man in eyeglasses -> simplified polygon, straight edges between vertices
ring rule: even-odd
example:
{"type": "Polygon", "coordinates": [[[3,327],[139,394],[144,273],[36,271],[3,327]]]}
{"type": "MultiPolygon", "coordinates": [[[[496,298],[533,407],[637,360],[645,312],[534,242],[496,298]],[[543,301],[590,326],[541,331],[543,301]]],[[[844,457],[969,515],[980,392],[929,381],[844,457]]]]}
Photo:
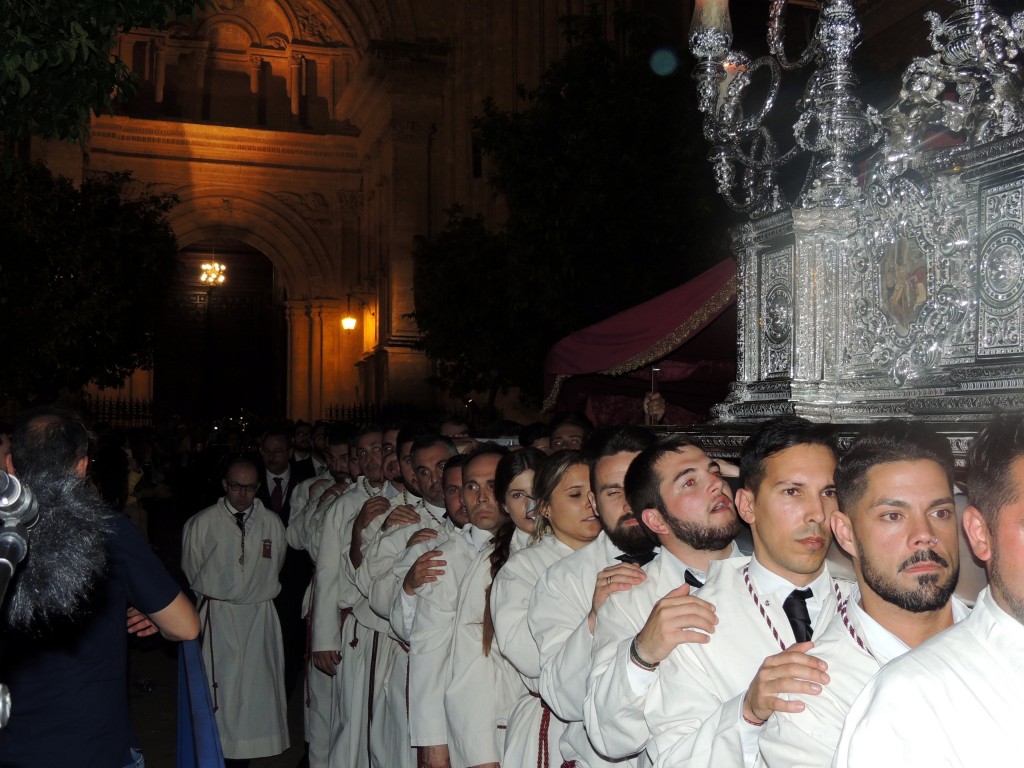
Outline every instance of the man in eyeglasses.
{"type": "Polygon", "coordinates": [[[226,494],[210,507],[187,520],[183,533],[182,567],[192,589],[200,599],[199,609],[202,625],[204,663],[212,691],[217,724],[227,765],[246,765],[249,759],[279,754],[289,747],[284,680],[284,659],[281,630],[273,600],[280,589],[279,575],[285,558],[285,529],[277,515],[266,508],[256,497],[260,478],[256,466],[247,459],[238,459],[229,464],[222,482],[226,494]]]}

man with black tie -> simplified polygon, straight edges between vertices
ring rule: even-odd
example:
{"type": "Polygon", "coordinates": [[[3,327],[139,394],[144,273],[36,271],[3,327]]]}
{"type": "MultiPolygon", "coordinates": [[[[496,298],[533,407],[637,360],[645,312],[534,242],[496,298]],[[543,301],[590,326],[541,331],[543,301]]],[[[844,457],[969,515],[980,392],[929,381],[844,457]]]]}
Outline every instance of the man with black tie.
{"type": "MultiPolygon", "coordinates": [[[[285,693],[289,696],[302,673],[305,648],[305,623],[302,617],[302,598],[313,572],[312,562],[307,553],[289,546],[280,578],[281,590],[274,602],[277,609],[283,637],[285,661],[285,693]]],[[[259,488],[257,496],[266,508],[278,516],[285,527],[289,523],[291,493],[299,483],[312,475],[309,465],[292,462],[292,439],[285,428],[276,427],[267,430],[261,438],[260,449],[262,464],[259,474],[259,488]]]]}
{"type": "MultiPolygon", "coordinates": [[[[741,488],[736,492],[735,510],[750,525],[754,543],[754,556],[711,562],[705,585],[694,596],[715,606],[710,621],[690,624],[699,636],[664,654],[638,634],[631,659],[639,671],[634,682],[652,677],[643,712],[652,734],[647,750],[656,766],[751,766],[757,758],[760,728],[775,711],[799,711],[803,703],[782,698],[778,694],[815,695],[829,682],[824,663],[812,656],[812,640],[826,626],[852,585],[835,583],[824,561],[832,539],[830,520],[837,507],[834,474],[836,463],[835,441],[827,425],[815,425],[803,418],[785,417],[764,424],[745,444],[740,460],[741,488]]],[[[669,472],[663,484],[667,506],[693,493],[688,474],[669,472]]],[[[627,474],[627,495],[633,499],[627,474]]]]}

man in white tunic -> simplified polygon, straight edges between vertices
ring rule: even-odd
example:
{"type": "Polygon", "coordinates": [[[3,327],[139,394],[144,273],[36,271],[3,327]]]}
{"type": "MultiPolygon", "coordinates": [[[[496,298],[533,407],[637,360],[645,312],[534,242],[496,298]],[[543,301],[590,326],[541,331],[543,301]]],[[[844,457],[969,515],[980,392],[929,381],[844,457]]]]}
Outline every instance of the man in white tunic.
{"type": "Polygon", "coordinates": [[[555,715],[567,724],[560,740],[560,751],[564,760],[582,768],[617,765],[635,766],[635,759],[613,762],[604,759],[590,743],[583,722],[587,675],[591,666],[593,635],[599,609],[611,594],[626,591],[643,582],[647,577],[640,566],[654,557],[654,543],[626,506],[623,483],[628,466],[636,456],[654,441],[653,432],[637,427],[627,426],[599,429],[589,438],[585,452],[591,460],[592,503],[601,519],[603,531],[594,542],[552,565],[541,577],[534,590],[528,612],[529,627],[540,651],[540,695],[555,715]]]}
{"type": "Polygon", "coordinates": [[[352,608],[361,597],[346,568],[347,554],[351,545],[354,520],[364,514],[371,518],[388,511],[390,504],[386,494],[389,487],[382,478],[382,436],[379,428],[368,427],[361,430],[357,438],[357,455],[360,465],[360,475],[351,488],[325,510],[315,557],[317,563],[313,593],[312,642],[312,658],[317,670],[335,679],[334,693],[338,715],[330,758],[331,767],[367,765],[367,755],[365,697],[361,695],[364,668],[359,647],[361,640],[356,622],[351,618],[352,608]],[[350,667],[348,675],[344,674],[346,664],[350,667]]]}
{"type": "MultiPolygon", "coordinates": [[[[449,737],[444,705],[445,685],[451,676],[449,666],[458,661],[450,656],[456,629],[456,618],[461,584],[476,556],[490,541],[503,522],[494,493],[495,469],[505,450],[487,445],[469,459],[463,469],[464,495],[469,513],[469,523],[436,548],[444,564],[444,573],[434,581],[423,585],[417,591],[417,605],[409,645],[409,711],[411,744],[419,749],[419,763],[427,768],[447,768],[449,761],[448,749],[449,737]]],[[[496,732],[484,751],[486,756],[473,764],[497,762],[500,755],[496,732]]],[[[481,696],[493,695],[493,691],[481,690],[481,696]]]]}
{"type": "MultiPolygon", "coordinates": [[[[766,423],[745,443],[740,460],[741,487],[736,494],[736,508],[751,528],[755,548],[752,558],[737,558],[713,563],[698,597],[715,606],[714,625],[696,627],[709,635],[700,641],[677,646],[661,663],[644,709],[653,736],[647,751],[658,766],[751,766],[757,758],[760,727],[775,710],[794,711],[802,704],[778,697],[780,693],[812,695],[828,682],[823,663],[808,654],[813,645],[809,640],[826,626],[845,596],[828,572],[824,562],[832,539],[830,520],[836,506],[833,475],[836,463],[833,437],[828,425],[815,425],[803,418],[785,417],[766,423]]],[[[670,476],[663,493],[685,495],[690,492],[686,474],[670,476]]],[[[637,663],[652,665],[637,642],[637,663]]],[[[626,479],[627,496],[632,500],[631,480],[635,462],[626,479]]]]}
{"type": "MultiPolygon", "coordinates": [[[[611,760],[626,758],[642,752],[651,736],[644,713],[646,698],[658,673],[657,665],[678,643],[699,642],[703,636],[689,629],[696,626],[712,627],[713,606],[689,593],[704,581],[711,562],[739,555],[734,540],[741,527],[719,464],[706,455],[698,443],[682,435],[664,436],[637,456],[629,467],[642,460],[641,471],[634,471],[632,497],[625,479],[623,484],[636,525],[643,525],[660,544],[662,552],[644,568],[647,578],[624,594],[612,594],[599,611],[595,625],[592,664],[588,677],[583,716],[587,734],[597,753],[611,760]],[[674,488],[677,479],[685,480],[685,493],[674,488]],[[650,664],[641,668],[634,657],[638,654],[650,664]]],[[[605,580],[609,589],[631,582],[629,574],[615,574],[605,580]]],[[[606,492],[619,492],[613,482],[606,492]]]]}
{"type": "Polygon", "coordinates": [[[974,439],[967,455],[969,504],[964,515],[964,529],[974,555],[986,565],[989,582],[968,618],[887,665],[871,680],[854,703],[845,723],[833,766],[979,766],[1019,764],[1021,692],[1024,688],[1024,551],[1024,418],[1019,415],[997,415],[974,439]]]}
{"type": "Polygon", "coordinates": [[[204,662],[212,690],[217,725],[225,758],[242,760],[279,754],[289,747],[284,689],[282,636],[273,600],[280,589],[279,574],[285,558],[285,530],[279,518],[255,498],[258,485],[258,471],[254,464],[244,459],[229,464],[222,483],[226,493],[217,503],[191,517],[184,526],[182,568],[199,600],[204,662]]]}
{"type": "Polygon", "coordinates": [[[952,482],[953,460],[949,442],[920,423],[888,421],[865,430],[841,458],[835,476],[839,508],[831,519],[836,541],[852,556],[857,585],[815,643],[813,654],[827,664],[830,681],[817,696],[801,697],[803,712],[775,712],[763,726],[759,741],[762,763],[775,768],[826,768],[831,764],[846,715],[865,684],[881,667],[969,615],[969,609],[953,595],[959,571],[958,529],[952,482]]]}
{"type": "MultiPolygon", "coordinates": [[[[347,470],[351,429],[332,425],[326,436],[326,458],[330,478],[311,478],[298,485],[292,497],[293,505],[286,533],[290,547],[309,552],[315,566],[319,543],[318,537],[325,509],[352,484],[347,470]]],[[[327,768],[333,736],[337,729],[333,678],[318,670],[309,658],[306,664],[304,722],[309,768],[327,768]]],[[[303,614],[307,621],[308,633],[307,643],[311,641],[311,630],[313,584],[312,581],[303,598],[303,614]]]]}
{"type": "Polygon", "coordinates": [[[375,693],[370,730],[370,746],[373,764],[385,768],[415,767],[416,755],[409,742],[407,689],[408,647],[390,628],[390,609],[401,586],[393,574],[394,561],[404,552],[412,536],[417,535],[417,541],[435,537],[444,527],[445,510],[441,480],[445,462],[457,452],[449,438],[434,434],[424,434],[407,441],[399,440],[399,462],[405,467],[404,457],[408,453],[410,474],[405,483],[407,489],[414,485],[422,495],[412,507],[397,503],[387,517],[380,532],[364,549],[363,561],[356,573],[357,586],[367,599],[367,605],[379,626],[380,641],[376,679],[378,689],[375,693]]]}

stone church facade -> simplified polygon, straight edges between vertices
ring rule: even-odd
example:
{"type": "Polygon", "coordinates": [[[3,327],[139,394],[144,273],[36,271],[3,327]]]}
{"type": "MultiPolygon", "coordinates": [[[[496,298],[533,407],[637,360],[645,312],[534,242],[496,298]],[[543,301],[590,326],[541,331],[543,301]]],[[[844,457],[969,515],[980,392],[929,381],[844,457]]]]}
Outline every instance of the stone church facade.
{"type": "MultiPolygon", "coordinates": [[[[582,0],[214,0],[204,13],[172,23],[163,31],[134,30],[119,37],[117,53],[138,76],[138,96],[118,114],[93,118],[83,163],[51,145],[37,150],[55,170],[73,177],[129,169],[141,190],[178,195],[180,202],[169,215],[185,262],[195,261],[213,245],[263,256],[272,265],[274,308],[283,315],[279,357],[282,361],[280,406],[290,418],[318,419],[332,403],[436,403],[429,361],[414,348],[418,331],[413,320],[412,255],[415,236],[432,234],[446,222],[445,209],[455,202],[500,223],[501,211],[487,184],[485,164],[472,145],[472,120],[487,95],[506,108],[515,107],[517,85],[534,85],[545,68],[565,50],[559,18],[587,10],[582,0]],[[359,320],[355,331],[342,330],[341,318],[350,312],[359,320]]],[[[154,373],[136,376],[130,396],[147,397],[162,377],[159,357],[154,373]]],[[[189,300],[209,307],[214,299],[197,284],[189,300]]]]}
{"type": "MultiPolygon", "coordinates": [[[[56,170],[77,179],[92,173],[130,170],[142,190],[174,193],[181,200],[170,215],[185,266],[223,250],[240,252],[242,260],[262,257],[272,273],[271,303],[276,325],[259,329],[273,338],[246,349],[242,359],[277,360],[273,409],[293,418],[318,419],[331,404],[439,403],[430,384],[431,364],[414,346],[419,334],[413,320],[412,255],[415,236],[434,234],[446,221],[445,209],[456,203],[499,226],[503,213],[487,182],[487,160],[473,147],[472,122],[486,96],[507,110],[519,107],[518,86],[534,87],[544,70],[566,51],[561,18],[594,8],[606,18],[609,37],[614,37],[613,10],[624,5],[658,17],[669,39],[685,40],[691,3],[654,0],[592,3],[588,0],[212,0],[204,12],[176,21],[162,31],[134,30],[119,37],[117,53],[138,76],[139,95],[118,114],[94,117],[84,154],[50,144],[32,148],[56,170]],[[351,311],[358,319],[356,330],[343,331],[340,318],[351,311]]],[[[865,26],[890,31],[903,23],[920,25],[920,11],[938,0],[910,0],[894,19],[891,4],[866,0],[865,26]]],[[[129,397],[150,398],[190,351],[183,348],[172,363],[138,375],[126,385],[129,397]]],[[[182,300],[193,318],[205,317],[207,343],[216,296],[195,281],[182,300]]],[[[242,309],[259,310],[237,296],[222,309],[247,324],[242,309]]]]}

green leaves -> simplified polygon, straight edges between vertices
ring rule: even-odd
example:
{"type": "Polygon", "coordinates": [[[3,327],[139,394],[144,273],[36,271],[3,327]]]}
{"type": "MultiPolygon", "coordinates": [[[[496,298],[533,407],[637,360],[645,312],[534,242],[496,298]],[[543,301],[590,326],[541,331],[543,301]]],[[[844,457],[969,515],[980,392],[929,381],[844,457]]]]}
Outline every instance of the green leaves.
{"type": "Polygon", "coordinates": [[[65,178],[55,177],[42,165],[15,168],[0,189],[0,240],[3,244],[0,292],[5,327],[18,330],[4,336],[12,365],[6,367],[0,382],[0,400],[52,396],[63,388],[74,391],[93,378],[105,385],[115,385],[137,368],[149,365],[151,337],[176,265],[177,243],[165,215],[175,202],[174,197],[145,195],[131,200],[124,197],[130,174],[87,178],[78,189],[65,178]]]}
{"type": "Polygon", "coordinates": [[[436,361],[443,381],[456,395],[475,389],[518,387],[530,398],[541,393],[543,360],[550,347],[563,336],[677,286],[727,255],[725,210],[715,193],[688,73],[658,77],[647,63],[652,50],[662,43],[642,18],[619,15],[616,46],[603,38],[603,18],[570,19],[571,43],[565,57],[549,66],[536,90],[523,91],[519,110],[503,110],[488,99],[475,123],[476,138],[488,161],[491,185],[503,199],[508,213],[503,232],[493,234],[481,221],[455,212],[445,231],[416,251],[416,316],[428,355],[436,361]],[[472,285],[463,283],[467,274],[481,276],[472,285]]]}
{"type": "Polygon", "coordinates": [[[197,3],[186,0],[133,0],[118,2],[87,0],[20,0],[0,4],[0,130],[8,139],[19,140],[33,134],[48,139],[83,139],[89,114],[110,112],[118,99],[133,92],[127,67],[112,56],[118,32],[138,26],[158,28],[178,13],[190,13],[197,3]]]}

